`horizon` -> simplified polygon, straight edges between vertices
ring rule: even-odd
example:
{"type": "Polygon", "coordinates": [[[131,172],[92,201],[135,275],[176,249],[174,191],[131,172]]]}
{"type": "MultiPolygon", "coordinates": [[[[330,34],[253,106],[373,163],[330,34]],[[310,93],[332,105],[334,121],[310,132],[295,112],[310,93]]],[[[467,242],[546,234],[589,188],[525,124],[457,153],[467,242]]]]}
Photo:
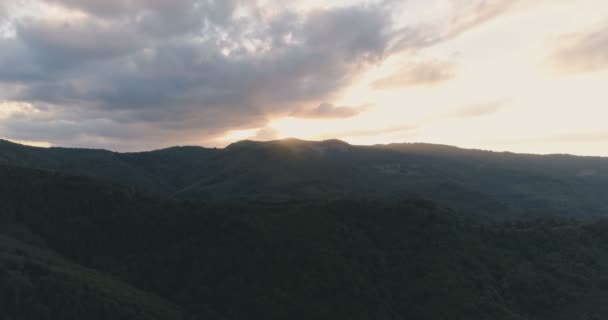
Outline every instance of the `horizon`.
{"type": "Polygon", "coordinates": [[[525,1],[521,0],[342,0],[330,2],[297,0],[287,4],[278,0],[224,1],[183,0],[168,2],[159,1],[39,0],[18,1],[0,0],[0,103],[0,138],[19,143],[43,147],[56,146],[134,152],[160,149],[178,145],[222,147],[241,140],[273,141],[291,137],[311,141],[338,139],[357,146],[398,143],[425,143],[455,146],[460,148],[542,155],[561,154],[608,157],[608,136],[605,85],[608,81],[608,3],[598,0],[525,1]]]}
{"type": "Polygon", "coordinates": [[[452,145],[438,143],[416,142],[396,142],[372,144],[353,144],[340,139],[310,140],[302,139],[294,137],[289,137],[273,140],[257,140],[245,139],[232,142],[224,146],[219,147],[215,146],[195,145],[183,145],[177,144],[158,148],[129,151],[122,151],[105,148],[96,148],[74,147],[56,145],[42,145],[35,143],[30,143],[0,138],[0,142],[4,141],[22,146],[46,149],[52,148],[84,150],[94,150],[107,151],[117,153],[145,153],[165,150],[175,148],[191,148],[218,149],[222,150],[236,144],[244,142],[263,143],[291,142],[293,141],[309,143],[316,143],[337,142],[344,143],[353,147],[370,147],[379,146],[402,145],[424,145],[447,148],[454,148],[467,151],[475,151],[495,153],[504,153],[518,155],[547,156],[569,156],[583,158],[603,158],[608,159],[608,156],[594,155],[580,155],[568,153],[537,153],[515,152],[507,150],[496,150],[473,148],[468,148],[452,145]]]}

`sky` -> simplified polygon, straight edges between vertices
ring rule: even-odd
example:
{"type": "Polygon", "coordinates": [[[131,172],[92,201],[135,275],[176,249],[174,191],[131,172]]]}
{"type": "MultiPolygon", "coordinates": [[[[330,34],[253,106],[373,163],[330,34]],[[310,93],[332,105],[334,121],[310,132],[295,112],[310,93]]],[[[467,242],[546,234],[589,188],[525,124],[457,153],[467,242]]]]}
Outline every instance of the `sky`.
{"type": "Polygon", "coordinates": [[[0,138],[33,145],[102,148],[120,151],[140,151],[179,145],[221,147],[241,139],[270,140],[292,137],[309,140],[340,139],[353,144],[377,144],[407,142],[440,143],[470,148],[531,153],[561,153],[608,156],[608,2],[601,0],[341,0],[333,1],[215,0],[0,0],[0,138]]]}

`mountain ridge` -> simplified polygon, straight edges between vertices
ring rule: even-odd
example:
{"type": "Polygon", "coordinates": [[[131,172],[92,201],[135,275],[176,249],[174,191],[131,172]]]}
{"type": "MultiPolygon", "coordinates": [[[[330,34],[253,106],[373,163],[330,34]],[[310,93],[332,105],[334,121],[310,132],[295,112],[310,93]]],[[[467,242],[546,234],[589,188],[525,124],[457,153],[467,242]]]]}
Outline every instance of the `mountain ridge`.
{"type": "Polygon", "coordinates": [[[146,152],[120,153],[103,150],[28,147],[12,143],[0,144],[0,163],[94,177],[119,183],[170,198],[205,202],[256,201],[280,203],[297,199],[319,200],[358,197],[382,199],[419,198],[431,199],[449,207],[486,216],[507,217],[525,212],[530,216],[552,214],[579,216],[594,216],[608,214],[608,158],[592,157],[530,155],[466,149],[441,145],[411,143],[368,146],[355,146],[339,140],[309,141],[293,139],[264,142],[246,140],[229,145],[225,148],[175,147],[146,152]]]}
{"type": "Polygon", "coordinates": [[[71,150],[94,151],[101,151],[119,154],[141,154],[172,150],[187,149],[221,150],[245,144],[256,145],[299,144],[332,144],[354,147],[388,148],[409,147],[424,147],[431,150],[452,150],[498,154],[504,154],[524,156],[551,157],[566,157],[596,159],[608,159],[608,156],[583,155],[568,153],[534,153],[507,151],[507,150],[500,151],[488,149],[470,148],[439,143],[419,142],[397,142],[382,144],[370,144],[368,145],[352,144],[336,138],[321,140],[308,140],[296,138],[287,138],[272,140],[256,140],[246,139],[237,141],[229,144],[223,147],[210,147],[202,145],[176,145],[155,149],[139,151],[126,151],[122,152],[99,148],[88,148],[76,147],[54,146],[46,147],[34,146],[16,142],[9,140],[0,138],[0,144],[10,145],[36,149],[52,149],[71,150]]]}
{"type": "Polygon", "coordinates": [[[81,310],[106,310],[100,319],[174,319],[183,314],[189,319],[472,319],[531,320],[600,319],[608,316],[608,309],[602,307],[608,293],[607,185],[601,161],[552,160],[469,151],[449,152],[399,146],[377,148],[349,146],[333,141],[324,144],[282,141],[271,143],[246,143],[225,149],[173,148],[146,153],[127,154],[59,149],[32,149],[0,145],[0,298],[0,307],[17,320],[37,318],[81,310]],[[29,263],[12,244],[3,250],[4,236],[56,253],[69,264],[62,276],[47,272],[47,260],[31,254],[29,263]],[[34,315],[28,317],[22,304],[15,303],[15,291],[26,297],[34,315]],[[598,169],[595,175],[577,176],[578,169],[592,165],[598,169]],[[174,195],[169,192],[181,184],[191,187],[174,195]],[[100,288],[90,285],[97,280],[105,285],[100,288]],[[81,276],[83,267],[95,271],[81,276]],[[52,301],[58,291],[62,303],[52,301]],[[138,297],[133,305],[126,297],[138,297]]]}

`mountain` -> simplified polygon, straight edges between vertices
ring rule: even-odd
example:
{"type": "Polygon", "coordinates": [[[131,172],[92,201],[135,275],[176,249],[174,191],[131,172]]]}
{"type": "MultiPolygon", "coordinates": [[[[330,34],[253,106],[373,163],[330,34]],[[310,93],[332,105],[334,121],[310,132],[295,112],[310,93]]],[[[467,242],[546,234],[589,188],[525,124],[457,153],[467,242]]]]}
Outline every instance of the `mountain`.
{"type": "Polygon", "coordinates": [[[48,170],[102,178],[107,180],[118,181],[126,184],[140,187],[157,192],[164,191],[162,181],[140,169],[132,166],[127,162],[121,160],[116,153],[104,150],[56,148],[39,148],[20,145],[6,141],[0,140],[0,163],[22,167],[43,169],[48,170]]]}
{"type": "Polygon", "coordinates": [[[502,219],[517,216],[557,215],[575,217],[592,217],[608,213],[608,159],[597,157],[579,157],[563,155],[544,156],[459,149],[447,146],[422,144],[400,144],[369,146],[354,146],[338,140],[316,142],[288,139],[268,142],[241,141],[222,149],[212,149],[197,147],[178,147],[143,153],[115,153],[110,151],[54,148],[44,149],[23,146],[6,142],[0,143],[0,163],[94,177],[116,182],[160,195],[200,202],[248,201],[272,203],[350,198],[354,197],[393,200],[408,198],[424,198],[471,214],[502,219]]]}
{"type": "Polygon", "coordinates": [[[29,245],[4,236],[0,236],[0,307],[2,319],[99,319],[116,320],[120,319],[161,320],[183,319],[183,315],[179,308],[158,297],[144,292],[97,271],[79,266],[45,249],[29,245]]]}
{"type": "Polygon", "coordinates": [[[520,319],[600,319],[608,316],[604,303],[608,295],[608,223],[604,220],[577,220],[554,217],[486,223],[428,201],[412,199],[395,201],[376,199],[348,198],[308,202],[266,203],[238,202],[201,204],[142,193],[135,188],[96,178],[5,165],[0,167],[0,249],[0,279],[7,279],[0,288],[9,298],[13,292],[22,292],[32,313],[24,314],[22,303],[10,304],[12,298],[2,300],[12,312],[12,319],[66,318],[62,312],[75,312],[66,317],[96,319],[87,315],[101,309],[108,310],[104,319],[179,319],[183,311],[188,319],[520,319]]]}

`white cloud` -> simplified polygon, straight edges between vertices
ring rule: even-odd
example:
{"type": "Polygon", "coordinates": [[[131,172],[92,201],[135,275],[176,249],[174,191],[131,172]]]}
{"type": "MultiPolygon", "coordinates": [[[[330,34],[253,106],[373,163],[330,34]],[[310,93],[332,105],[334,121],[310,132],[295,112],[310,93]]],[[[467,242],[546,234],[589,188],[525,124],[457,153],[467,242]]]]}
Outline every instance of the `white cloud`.
{"type": "Polygon", "coordinates": [[[39,113],[41,111],[37,109],[31,104],[26,102],[12,101],[0,101],[0,120],[4,120],[9,119],[15,117],[27,116],[33,114],[39,113]]]}

